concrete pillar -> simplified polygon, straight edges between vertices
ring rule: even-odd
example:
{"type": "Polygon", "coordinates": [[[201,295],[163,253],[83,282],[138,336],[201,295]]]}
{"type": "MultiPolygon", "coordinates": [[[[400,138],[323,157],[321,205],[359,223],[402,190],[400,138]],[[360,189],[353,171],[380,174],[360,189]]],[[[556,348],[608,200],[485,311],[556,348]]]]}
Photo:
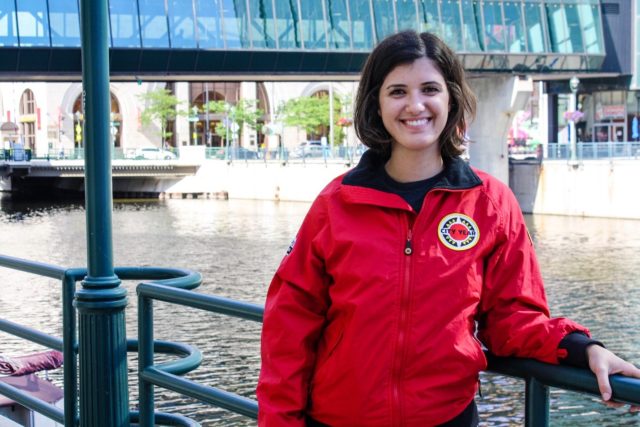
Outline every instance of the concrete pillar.
{"type": "Polygon", "coordinates": [[[468,132],[468,137],[473,141],[470,147],[470,164],[489,173],[507,184],[509,175],[508,162],[507,134],[516,112],[525,108],[526,104],[533,92],[533,82],[530,77],[522,76],[480,76],[469,78],[468,82],[479,100],[475,122],[471,123],[468,132]]]}
{"type": "MultiPolygon", "coordinates": [[[[175,126],[176,138],[176,143],[178,147],[189,144],[190,139],[189,130],[189,121],[183,117],[177,117],[175,126]]],[[[175,82],[175,95],[183,104],[183,108],[190,108],[189,89],[189,82],[175,82]]]]}

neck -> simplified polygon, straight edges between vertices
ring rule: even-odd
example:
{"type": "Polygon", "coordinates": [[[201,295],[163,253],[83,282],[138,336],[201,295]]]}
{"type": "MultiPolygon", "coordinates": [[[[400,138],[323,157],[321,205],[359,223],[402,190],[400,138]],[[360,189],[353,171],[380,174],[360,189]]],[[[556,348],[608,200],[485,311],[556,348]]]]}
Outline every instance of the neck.
{"type": "Polygon", "coordinates": [[[396,181],[401,183],[421,181],[433,177],[442,171],[444,167],[442,158],[439,154],[435,156],[421,156],[416,153],[392,153],[392,155],[385,165],[385,169],[388,175],[396,181]]]}

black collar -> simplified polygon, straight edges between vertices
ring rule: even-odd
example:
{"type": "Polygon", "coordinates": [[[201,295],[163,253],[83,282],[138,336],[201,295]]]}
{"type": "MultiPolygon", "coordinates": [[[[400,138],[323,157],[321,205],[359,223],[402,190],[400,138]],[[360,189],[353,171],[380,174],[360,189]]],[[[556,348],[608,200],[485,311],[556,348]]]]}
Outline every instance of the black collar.
{"type": "MultiPolygon", "coordinates": [[[[389,158],[380,154],[373,150],[367,150],[361,158],[357,166],[346,174],[342,181],[343,185],[359,186],[364,187],[378,189],[376,183],[380,182],[380,167],[381,169],[389,158]]],[[[432,188],[459,190],[472,188],[481,185],[482,181],[468,164],[467,162],[459,157],[448,160],[445,160],[443,173],[432,188]]]]}

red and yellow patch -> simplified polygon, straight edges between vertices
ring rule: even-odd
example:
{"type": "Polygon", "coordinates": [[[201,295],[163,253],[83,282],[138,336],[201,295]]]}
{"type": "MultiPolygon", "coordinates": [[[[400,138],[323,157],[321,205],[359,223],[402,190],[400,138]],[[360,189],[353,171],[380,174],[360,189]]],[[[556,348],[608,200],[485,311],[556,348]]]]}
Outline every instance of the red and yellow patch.
{"type": "Polygon", "coordinates": [[[471,249],[479,242],[480,232],[478,226],[469,216],[458,213],[454,213],[446,216],[440,221],[438,228],[438,236],[440,241],[447,247],[453,250],[460,251],[471,249]]]}

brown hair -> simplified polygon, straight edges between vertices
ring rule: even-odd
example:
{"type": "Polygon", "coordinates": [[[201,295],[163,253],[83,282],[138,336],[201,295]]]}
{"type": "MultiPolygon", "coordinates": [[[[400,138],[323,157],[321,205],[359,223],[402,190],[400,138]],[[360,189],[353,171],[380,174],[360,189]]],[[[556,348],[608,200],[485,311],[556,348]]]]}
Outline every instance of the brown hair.
{"type": "Polygon", "coordinates": [[[437,65],[445,80],[450,98],[450,109],[446,124],[439,139],[440,152],[444,160],[458,156],[464,152],[465,133],[468,120],[474,118],[476,106],[476,97],[466,83],[464,69],[454,52],[441,40],[435,35],[425,32],[419,34],[412,30],[395,33],[381,41],[374,49],[368,58],[363,68],[356,98],[354,116],[354,127],[357,135],[365,146],[390,156],[392,138],[384,126],[379,113],[379,91],[386,76],[397,66],[411,63],[420,58],[428,58],[437,65]]]}

